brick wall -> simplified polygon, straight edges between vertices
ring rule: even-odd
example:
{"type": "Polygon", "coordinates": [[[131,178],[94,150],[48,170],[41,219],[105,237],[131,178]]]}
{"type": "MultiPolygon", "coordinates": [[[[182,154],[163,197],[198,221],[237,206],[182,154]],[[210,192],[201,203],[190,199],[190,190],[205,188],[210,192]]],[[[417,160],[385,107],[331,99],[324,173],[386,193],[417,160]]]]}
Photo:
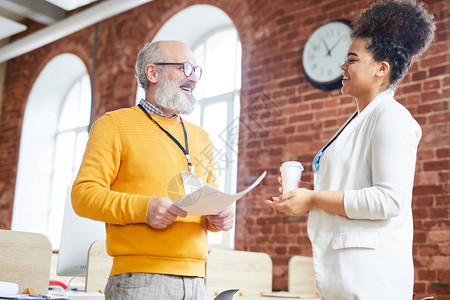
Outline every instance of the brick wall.
{"type": "MultiPolygon", "coordinates": [[[[284,160],[300,160],[306,168],[302,180],[312,181],[311,162],[314,156],[355,108],[352,98],[340,96],[339,91],[322,92],[314,88],[306,81],[301,64],[301,55],[304,43],[311,32],[320,25],[332,19],[354,19],[359,9],[366,8],[372,1],[326,0],[283,1],[241,0],[155,0],[148,4],[100,23],[93,107],[93,120],[107,111],[134,104],[136,88],[133,68],[137,52],[145,42],[151,40],[159,29],[173,14],[193,4],[212,4],[224,10],[233,21],[239,33],[243,48],[239,163],[238,174],[238,190],[242,189],[265,169],[269,173],[262,185],[237,204],[235,249],[266,252],[271,255],[274,265],[274,290],[287,290],[287,262],[292,255],[311,255],[311,247],[306,234],[306,216],[294,217],[276,213],[262,201],[277,193],[279,166],[284,160]],[[262,102],[266,111],[255,110],[262,102]]],[[[450,234],[449,213],[450,175],[450,112],[448,100],[450,96],[450,2],[446,0],[427,0],[428,7],[435,15],[438,25],[437,40],[425,57],[419,63],[414,63],[397,93],[396,98],[407,107],[422,126],[423,136],[419,149],[415,182],[413,205],[415,231],[414,242],[415,277],[418,296],[433,295],[441,299],[450,299],[450,234]]],[[[93,26],[8,62],[3,98],[0,128],[0,228],[10,228],[22,120],[27,98],[33,83],[46,63],[58,54],[69,52],[79,55],[90,71],[93,34],[93,26]]],[[[31,26],[33,31],[39,26],[31,26]]]]}

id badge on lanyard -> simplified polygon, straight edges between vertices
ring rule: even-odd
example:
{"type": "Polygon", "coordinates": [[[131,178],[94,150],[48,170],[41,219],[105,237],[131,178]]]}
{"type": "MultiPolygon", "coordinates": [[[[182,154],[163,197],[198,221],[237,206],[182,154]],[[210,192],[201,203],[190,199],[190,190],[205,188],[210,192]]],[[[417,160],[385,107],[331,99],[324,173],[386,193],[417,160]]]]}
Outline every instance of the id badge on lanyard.
{"type": "Polygon", "coordinates": [[[188,172],[184,171],[181,171],[181,173],[185,194],[186,195],[187,195],[195,192],[203,186],[202,175],[188,172]]]}

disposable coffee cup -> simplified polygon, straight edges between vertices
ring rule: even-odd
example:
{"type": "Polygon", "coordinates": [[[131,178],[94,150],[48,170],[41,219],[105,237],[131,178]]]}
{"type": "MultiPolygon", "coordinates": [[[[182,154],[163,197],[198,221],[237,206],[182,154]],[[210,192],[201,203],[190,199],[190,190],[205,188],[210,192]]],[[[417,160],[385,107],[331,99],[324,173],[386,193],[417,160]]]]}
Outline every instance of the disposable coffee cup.
{"type": "Polygon", "coordinates": [[[294,161],[286,161],[288,162],[284,162],[280,168],[282,180],[283,195],[293,190],[298,188],[298,183],[299,183],[301,179],[301,175],[304,169],[304,168],[300,162],[294,161]]]}

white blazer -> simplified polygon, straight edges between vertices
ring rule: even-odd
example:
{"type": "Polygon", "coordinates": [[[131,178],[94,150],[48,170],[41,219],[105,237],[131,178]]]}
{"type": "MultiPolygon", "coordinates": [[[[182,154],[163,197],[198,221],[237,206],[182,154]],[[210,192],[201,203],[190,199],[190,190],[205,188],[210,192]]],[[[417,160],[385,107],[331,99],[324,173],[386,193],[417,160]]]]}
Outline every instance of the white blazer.
{"type": "Polygon", "coordinates": [[[383,299],[412,300],[414,276],[412,252],[413,226],[411,205],[417,148],[421,135],[421,128],[408,111],[394,99],[392,91],[385,91],[372,100],[364,110],[352,120],[337,138],[325,151],[318,171],[315,175],[315,190],[327,190],[344,191],[344,205],[348,218],[318,210],[310,211],[308,223],[308,234],[312,244],[316,280],[323,299],[335,299],[340,300],[351,299],[378,300],[383,299]]]}

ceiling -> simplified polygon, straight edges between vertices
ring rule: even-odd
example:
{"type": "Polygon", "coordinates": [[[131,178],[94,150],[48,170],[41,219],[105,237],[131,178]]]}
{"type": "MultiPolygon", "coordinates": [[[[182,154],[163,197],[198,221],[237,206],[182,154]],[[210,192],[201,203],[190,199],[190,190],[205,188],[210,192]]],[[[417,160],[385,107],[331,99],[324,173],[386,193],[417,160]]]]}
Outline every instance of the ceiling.
{"type": "Polygon", "coordinates": [[[26,30],[28,28],[22,23],[27,18],[45,25],[50,25],[65,18],[66,12],[93,2],[97,0],[0,0],[0,40],[7,38],[13,35],[26,30]]]}
{"type": "Polygon", "coordinates": [[[0,0],[0,63],[21,55],[50,43],[87,27],[124,12],[149,2],[153,0],[0,0]],[[25,19],[30,19],[35,21],[44,25],[42,29],[26,35],[11,42],[10,37],[20,32],[27,30],[25,19]],[[67,13],[71,10],[84,6],[96,1],[96,5],[90,5],[84,9],[79,10],[75,13],[67,13]]]}
{"type": "MultiPolygon", "coordinates": [[[[0,63],[38,48],[86,27],[123,12],[153,0],[20,0],[0,0],[0,63]],[[30,19],[45,26],[40,30],[26,35],[11,42],[10,37],[27,29],[25,19],[30,19]],[[97,5],[91,5],[74,13],[67,13],[72,10],[89,4],[97,1],[97,5]]],[[[199,38],[212,30],[233,25],[231,20],[222,10],[210,5],[194,5],[183,10],[172,17],[160,30],[155,39],[160,40],[173,39],[183,41],[192,48],[199,38]],[[180,34],[180,26],[192,33],[188,36],[180,34]],[[197,22],[191,20],[199,20],[197,22]]]]}

